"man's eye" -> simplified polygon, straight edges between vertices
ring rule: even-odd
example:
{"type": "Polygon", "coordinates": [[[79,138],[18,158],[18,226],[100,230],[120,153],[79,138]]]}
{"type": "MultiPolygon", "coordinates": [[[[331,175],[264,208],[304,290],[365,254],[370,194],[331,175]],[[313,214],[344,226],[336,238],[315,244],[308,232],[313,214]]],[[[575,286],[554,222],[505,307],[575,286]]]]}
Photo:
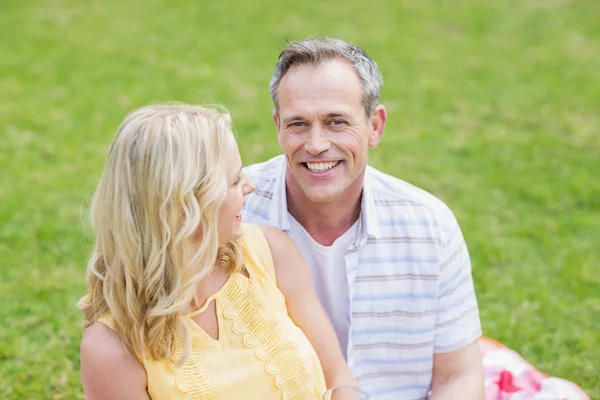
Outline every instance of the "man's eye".
{"type": "Polygon", "coordinates": [[[300,127],[305,125],[305,123],[301,121],[296,121],[298,122],[294,122],[289,125],[295,127],[300,127]]]}
{"type": "Polygon", "coordinates": [[[331,121],[331,124],[336,125],[343,125],[345,122],[344,121],[339,119],[336,119],[331,121]]]}

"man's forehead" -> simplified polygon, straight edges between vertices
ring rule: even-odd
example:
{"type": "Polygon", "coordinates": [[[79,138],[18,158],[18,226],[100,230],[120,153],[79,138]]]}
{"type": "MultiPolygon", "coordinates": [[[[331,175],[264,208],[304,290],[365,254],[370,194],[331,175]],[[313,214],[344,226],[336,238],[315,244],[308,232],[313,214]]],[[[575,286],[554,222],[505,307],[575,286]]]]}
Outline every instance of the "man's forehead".
{"type": "Polygon", "coordinates": [[[331,90],[344,90],[350,92],[361,91],[361,86],[360,81],[353,67],[346,62],[339,60],[332,60],[316,66],[310,65],[301,65],[291,67],[283,77],[279,86],[280,91],[296,93],[306,93],[331,90]]]}
{"type": "Polygon", "coordinates": [[[333,81],[325,79],[321,76],[315,76],[304,79],[285,85],[281,85],[279,89],[279,108],[282,115],[301,113],[316,113],[320,114],[337,113],[352,113],[357,111],[362,105],[362,94],[361,87],[357,81],[355,86],[343,81],[333,81]]]}
{"type": "Polygon", "coordinates": [[[317,72],[332,73],[339,73],[339,71],[344,70],[354,75],[358,78],[356,71],[353,66],[348,60],[341,58],[332,58],[334,59],[324,60],[317,63],[300,63],[292,65],[287,70],[283,78],[289,74],[313,74],[317,72]]]}

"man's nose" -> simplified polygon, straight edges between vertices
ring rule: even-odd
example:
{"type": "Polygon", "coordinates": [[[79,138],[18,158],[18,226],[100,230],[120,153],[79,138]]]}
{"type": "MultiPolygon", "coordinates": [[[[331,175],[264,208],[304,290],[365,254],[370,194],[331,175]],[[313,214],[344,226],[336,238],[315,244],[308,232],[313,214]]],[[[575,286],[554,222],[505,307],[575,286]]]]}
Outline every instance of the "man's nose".
{"type": "Polygon", "coordinates": [[[319,124],[314,124],[310,132],[310,135],[305,143],[305,150],[313,155],[317,155],[322,153],[328,150],[331,146],[331,144],[322,128],[319,124]]]}

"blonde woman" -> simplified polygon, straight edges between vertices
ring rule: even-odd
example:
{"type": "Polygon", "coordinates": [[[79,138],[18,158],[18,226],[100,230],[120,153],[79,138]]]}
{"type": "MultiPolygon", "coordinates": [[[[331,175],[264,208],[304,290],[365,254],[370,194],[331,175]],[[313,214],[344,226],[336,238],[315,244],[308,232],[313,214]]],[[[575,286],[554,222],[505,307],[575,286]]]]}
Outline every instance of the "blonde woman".
{"type": "Polygon", "coordinates": [[[168,105],[143,107],[129,114],[118,130],[91,206],[92,224],[96,242],[89,261],[87,282],[89,293],[79,301],[86,323],[81,345],[81,371],[84,390],[89,400],[196,399],[320,399],[327,387],[356,384],[342,356],[334,331],[315,294],[308,271],[297,249],[285,233],[272,228],[243,225],[240,217],[244,196],[252,192],[255,187],[243,173],[241,159],[231,128],[229,115],[197,106],[168,105]]]}

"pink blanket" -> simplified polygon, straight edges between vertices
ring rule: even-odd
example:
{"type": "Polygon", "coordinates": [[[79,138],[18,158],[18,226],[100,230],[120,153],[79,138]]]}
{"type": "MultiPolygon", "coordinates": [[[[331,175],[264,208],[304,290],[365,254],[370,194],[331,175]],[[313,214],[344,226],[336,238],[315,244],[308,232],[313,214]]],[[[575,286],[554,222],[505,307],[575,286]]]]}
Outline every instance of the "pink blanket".
{"type": "Polygon", "coordinates": [[[482,354],[485,374],[485,400],[590,400],[589,396],[574,383],[558,378],[548,376],[538,371],[514,351],[495,341],[487,338],[480,338],[479,343],[482,354]]]}

